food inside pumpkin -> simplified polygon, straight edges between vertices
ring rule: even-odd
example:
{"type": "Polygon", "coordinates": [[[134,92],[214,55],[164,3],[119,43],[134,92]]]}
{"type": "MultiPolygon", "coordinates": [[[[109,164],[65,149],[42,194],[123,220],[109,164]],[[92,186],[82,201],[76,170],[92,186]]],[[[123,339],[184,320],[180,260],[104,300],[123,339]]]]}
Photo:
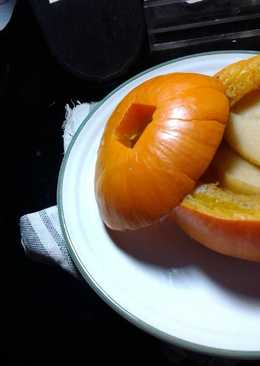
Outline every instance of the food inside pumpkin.
{"type": "Polygon", "coordinates": [[[227,85],[227,93],[231,100],[232,107],[229,120],[225,131],[224,140],[218,150],[206,174],[201,178],[200,182],[192,193],[186,196],[180,206],[174,210],[173,217],[186,233],[202,244],[217,252],[227,255],[254,261],[260,261],[260,152],[260,91],[249,92],[259,86],[259,70],[255,70],[255,65],[259,63],[260,57],[254,58],[229,66],[217,75],[227,85]],[[240,76],[240,83],[233,85],[234,79],[238,82],[240,76]],[[252,70],[256,73],[252,81],[252,70]],[[240,73],[235,74],[239,68],[240,73]],[[251,68],[247,66],[252,63],[251,68]]]}
{"type": "Polygon", "coordinates": [[[219,218],[237,220],[260,220],[260,195],[247,195],[233,192],[226,188],[222,187],[215,183],[210,183],[208,184],[199,184],[191,194],[187,195],[183,201],[182,205],[188,208],[199,211],[205,214],[211,215],[219,218]]]}
{"type": "Polygon", "coordinates": [[[212,169],[215,173],[216,177],[222,187],[229,189],[234,192],[251,195],[255,195],[260,194],[260,168],[251,163],[244,159],[231,149],[227,144],[223,143],[219,149],[211,164],[212,169]]]}
{"type": "MultiPolygon", "coordinates": [[[[224,139],[213,159],[210,165],[211,178],[211,182],[217,182],[219,188],[227,189],[235,193],[250,195],[256,195],[255,199],[258,200],[260,192],[260,169],[259,165],[260,159],[260,93],[257,91],[245,96],[231,109],[230,117],[225,132],[224,139]]],[[[233,200],[235,199],[236,195],[233,195],[233,200]]]]}
{"type": "Polygon", "coordinates": [[[260,90],[247,95],[232,108],[230,119],[225,132],[225,139],[232,148],[235,151],[245,159],[254,164],[260,166],[260,90]]]}

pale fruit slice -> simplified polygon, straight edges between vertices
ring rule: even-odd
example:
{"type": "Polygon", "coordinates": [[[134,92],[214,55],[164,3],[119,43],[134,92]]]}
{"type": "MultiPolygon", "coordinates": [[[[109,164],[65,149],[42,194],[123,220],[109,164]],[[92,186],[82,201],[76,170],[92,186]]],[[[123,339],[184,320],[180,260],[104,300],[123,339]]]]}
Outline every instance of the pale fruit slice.
{"type": "Polygon", "coordinates": [[[234,192],[250,195],[260,194],[260,168],[248,162],[242,158],[226,145],[223,144],[219,149],[212,163],[212,167],[216,170],[217,177],[221,185],[222,186],[234,192]]]}
{"type": "Polygon", "coordinates": [[[260,166],[260,92],[259,91],[250,94],[243,98],[235,107],[230,115],[230,119],[227,125],[225,133],[225,139],[232,148],[240,155],[247,160],[259,166],[260,166]]]}

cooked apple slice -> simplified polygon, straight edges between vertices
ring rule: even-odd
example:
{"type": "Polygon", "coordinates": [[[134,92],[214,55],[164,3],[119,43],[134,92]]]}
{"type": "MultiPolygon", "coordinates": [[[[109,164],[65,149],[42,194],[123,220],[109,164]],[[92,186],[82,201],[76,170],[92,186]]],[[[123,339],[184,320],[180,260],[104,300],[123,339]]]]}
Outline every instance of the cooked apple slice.
{"type": "Polygon", "coordinates": [[[230,119],[227,125],[225,133],[225,139],[234,150],[240,155],[247,160],[259,166],[260,166],[260,93],[258,90],[257,92],[251,93],[245,97],[235,106],[230,115],[230,119]]]}
{"type": "Polygon", "coordinates": [[[212,167],[215,168],[217,175],[218,179],[223,187],[227,188],[234,192],[246,194],[260,194],[260,168],[250,163],[242,158],[237,154],[230,148],[224,143],[219,149],[212,163],[212,167]]]}

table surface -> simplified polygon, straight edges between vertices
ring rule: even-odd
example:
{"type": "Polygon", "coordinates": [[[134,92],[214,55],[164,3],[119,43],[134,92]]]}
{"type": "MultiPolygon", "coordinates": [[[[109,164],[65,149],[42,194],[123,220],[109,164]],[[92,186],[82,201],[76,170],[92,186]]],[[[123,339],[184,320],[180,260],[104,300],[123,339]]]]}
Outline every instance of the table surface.
{"type": "MultiPolygon", "coordinates": [[[[193,365],[257,365],[259,361],[226,360],[170,347],[133,326],[108,307],[91,289],[86,283],[75,280],[61,269],[29,261],[24,255],[20,242],[18,221],[21,215],[56,204],[56,188],[59,169],[63,157],[62,138],[62,125],[64,118],[65,104],[79,100],[83,102],[101,99],[122,81],[118,80],[104,86],[91,85],[68,74],[57,65],[51,56],[28,6],[18,11],[10,26],[0,34],[0,63],[1,77],[0,94],[3,120],[2,127],[8,142],[2,155],[7,167],[4,182],[7,194],[3,198],[7,205],[2,220],[4,228],[8,235],[2,235],[4,282],[6,290],[3,297],[4,311],[2,311],[1,328],[3,343],[3,357],[7,357],[9,364],[36,365],[79,364],[81,360],[87,362],[94,357],[95,362],[151,362],[163,365],[183,365],[185,361],[193,365]],[[26,14],[26,25],[23,18],[26,14]]],[[[144,67],[144,58],[142,58],[142,66],[138,65],[123,76],[124,80],[144,67]]],[[[150,66],[152,61],[147,54],[146,67],[150,66]]]]}

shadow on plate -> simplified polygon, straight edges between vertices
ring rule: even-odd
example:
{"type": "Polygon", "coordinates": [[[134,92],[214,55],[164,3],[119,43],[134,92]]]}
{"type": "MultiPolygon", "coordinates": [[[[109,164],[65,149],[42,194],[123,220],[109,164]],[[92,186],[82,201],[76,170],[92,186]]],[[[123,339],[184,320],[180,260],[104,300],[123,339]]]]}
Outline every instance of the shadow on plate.
{"type": "Polygon", "coordinates": [[[228,290],[239,296],[249,297],[260,302],[260,264],[241,260],[224,256],[214,252],[199,244],[192,240],[176,226],[170,218],[144,229],[135,231],[121,232],[106,229],[110,237],[119,248],[131,256],[140,261],[165,269],[173,269],[189,267],[196,268],[203,272],[212,280],[216,282],[219,286],[224,287],[228,290]]]}

